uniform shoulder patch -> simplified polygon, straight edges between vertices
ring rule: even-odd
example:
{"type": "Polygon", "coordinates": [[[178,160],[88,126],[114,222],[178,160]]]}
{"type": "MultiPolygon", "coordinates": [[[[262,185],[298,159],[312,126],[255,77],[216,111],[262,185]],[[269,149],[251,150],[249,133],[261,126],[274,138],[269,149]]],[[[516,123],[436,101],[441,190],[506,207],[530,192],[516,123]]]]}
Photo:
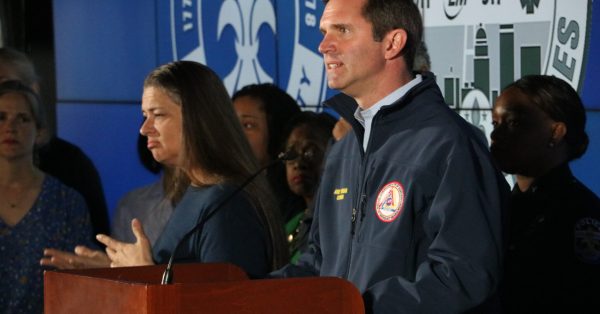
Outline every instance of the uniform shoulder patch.
{"type": "Polygon", "coordinates": [[[401,183],[397,181],[392,181],[383,186],[378,193],[375,205],[375,211],[378,217],[382,222],[389,223],[395,220],[401,213],[403,208],[405,196],[404,189],[401,183]]]}
{"type": "Polygon", "coordinates": [[[600,264],[600,220],[590,217],[586,217],[581,219],[580,219],[575,223],[574,230],[574,251],[577,257],[582,261],[589,264],[600,264]]]}

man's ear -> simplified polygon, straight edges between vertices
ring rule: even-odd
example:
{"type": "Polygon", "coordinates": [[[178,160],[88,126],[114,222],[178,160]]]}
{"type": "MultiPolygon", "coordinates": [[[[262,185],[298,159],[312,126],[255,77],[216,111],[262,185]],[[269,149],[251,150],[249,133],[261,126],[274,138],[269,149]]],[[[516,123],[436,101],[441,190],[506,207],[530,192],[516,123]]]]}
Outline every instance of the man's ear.
{"type": "Polygon", "coordinates": [[[389,60],[396,58],[401,55],[404,48],[406,44],[408,37],[407,32],[403,29],[395,29],[387,33],[384,39],[386,43],[385,52],[385,58],[389,60]]]}

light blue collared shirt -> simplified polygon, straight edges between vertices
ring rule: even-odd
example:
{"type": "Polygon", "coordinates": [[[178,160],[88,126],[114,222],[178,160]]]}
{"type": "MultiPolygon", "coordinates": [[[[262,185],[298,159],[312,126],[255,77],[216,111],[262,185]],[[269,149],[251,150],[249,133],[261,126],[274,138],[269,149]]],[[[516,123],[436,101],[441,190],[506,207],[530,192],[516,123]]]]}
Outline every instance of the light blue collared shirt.
{"type": "Polygon", "coordinates": [[[422,81],[422,76],[418,73],[415,78],[403,86],[397,89],[376,103],[371,107],[369,109],[363,110],[359,107],[355,110],[354,116],[359,123],[364,127],[363,150],[366,151],[370,136],[371,131],[371,127],[373,119],[376,114],[382,107],[390,105],[395,101],[402,97],[411,89],[422,81]]]}

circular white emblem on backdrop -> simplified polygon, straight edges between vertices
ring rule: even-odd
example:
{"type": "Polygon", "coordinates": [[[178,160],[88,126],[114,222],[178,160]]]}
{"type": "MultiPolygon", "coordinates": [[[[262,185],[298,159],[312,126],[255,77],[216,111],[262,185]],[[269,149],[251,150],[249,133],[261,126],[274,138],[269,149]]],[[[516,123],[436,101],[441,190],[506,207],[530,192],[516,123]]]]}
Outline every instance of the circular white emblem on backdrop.
{"type": "Polygon", "coordinates": [[[280,2],[277,12],[272,0],[186,0],[178,1],[170,0],[170,32],[171,54],[173,60],[192,60],[208,65],[221,76],[230,95],[247,84],[273,82],[285,89],[302,107],[310,107],[318,111],[326,93],[325,71],[322,58],[317,50],[321,35],[319,29],[319,19],[324,7],[320,0],[300,0],[280,2]]]}

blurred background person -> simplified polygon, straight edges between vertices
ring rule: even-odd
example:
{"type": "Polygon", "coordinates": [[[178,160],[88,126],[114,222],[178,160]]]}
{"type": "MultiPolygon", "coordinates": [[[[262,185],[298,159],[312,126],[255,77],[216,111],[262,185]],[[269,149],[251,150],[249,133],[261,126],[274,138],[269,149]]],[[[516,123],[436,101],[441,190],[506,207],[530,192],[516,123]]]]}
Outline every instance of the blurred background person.
{"type": "Polygon", "coordinates": [[[62,250],[72,250],[77,243],[92,245],[92,229],[85,201],[79,193],[63,184],[57,179],[39,169],[34,163],[35,148],[41,142],[45,119],[38,96],[34,90],[19,81],[5,81],[0,84],[0,201],[0,245],[2,256],[0,260],[0,276],[2,280],[0,287],[0,308],[3,313],[43,313],[43,268],[39,263],[43,248],[50,247],[62,250]]]}
{"type": "MultiPolygon", "coordinates": [[[[284,130],[293,117],[301,112],[300,108],[294,99],[284,91],[275,85],[270,83],[262,84],[254,84],[243,87],[232,96],[233,105],[246,136],[249,141],[253,151],[261,166],[265,166],[276,159],[285,142],[284,130]]],[[[267,168],[267,178],[281,212],[283,221],[287,221],[305,209],[301,204],[302,200],[291,192],[286,183],[284,164],[280,163],[267,168]]]]}
{"type": "Polygon", "coordinates": [[[585,129],[586,119],[584,107],[577,93],[568,83],[552,76],[533,75],[523,77],[510,85],[502,92],[493,108],[493,118],[494,130],[491,135],[491,152],[503,171],[515,175],[516,181],[512,191],[512,200],[509,216],[509,238],[505,269],[503,295],[505,310],[509,313],[548,313],[552,312],[581,313],[596,312],[600,287],[600,199],[572,175],[568,162],[580,157],[585,153],[589,141],[585,129]]]}
{"type": "MultiPolygon", "coordinates": [[[[84,198],[89,209],[94,233],[108,233],[110,229],[108,212],[99,174],[93,163],[80,148],[56,136],[56,130],[45,128],[40,135],[40,142],[35,162],[41,170],[57,178],[63,183],[79,192],[84,198]]],[[[0,82],[8,80],[19,80],[39,94],[39,79],[32,62],[23,52],[7,47],[0,47],[0,82]]]]}
{"type": "Polygon", "coordinates": [[[100,234],[97,239],[105,245],[112,267],[166,263],[174,252],[176,260],[203,262],[230,262],[242,268],[252,277],[260,277],[287,261],[287,253],[281,220],[268,192],[268,187],[263,177],[257,177],[239,193],[234,193],[239,185],[259,169],[258,165],[233,109],[230,98],[220,78],[206,66],[190,61],[177,61],[159,67],[151,72],[145,80],[142,101],[142,110],[145,120],[139,132],[148,138],[147,146],[157,161],[177,169],[176,176],[184,176],[191,184],[174,210],[160,237],[152,248],[138,219],[132,221],[132,228],[137,240],[132,244],[122,242],[100,234]],[[183,240],[184,235],[192,229],[216,208],[220,209],[192,236],[183,240]],[[173,252],[182,240],[180,250],[173,252]]]}
{"type": "Polygon", "coordinates": [[[151,153],[146,146],[147,144],[147,138],[140,134],[137,143],[137,149],[140,161],[147,170],[155,174],[161,173],[160,179],[152,183],[133,190],[124,195],[119,201],[113,218],[112,231],[111,236],[118,240],[125,242],[135,242],[135,237],[131,229],[131,221],[135,218],[139,219],[142,225],[146,235],[152,245],[156,242],[173,211],[173,207],[186,190],[180,189],[174,199],[169,199],[166,195],[175,172],[172,168],[168,167],[163,168],[161,164],[155,161],[151,153]]]}
{"type": "Polygon", "coordinates": [[[301,251],[305,247],[313,215],[313,202],[321,176],[323,163],[328,144],[332,136],[332,130],[336,119],[325,113],[319,114],[307,111],[297,115],[290,122],[284,152],[295,151],[298,157],[292,160],[285,161],[287,182],[291,191],[302,199],[303,211],[297,214],[287,221],[286,228],[290,250],[291,262],[296,263],[301,251]]]}
{"type": "Polygon", "coordinates": [[[418,47],[416,51],[413,63],[413,71],[418,73],[427,72],[431,71],[431,61],[425,41],[421,41],[421,43],[418,47]]]}
{"type": "Polygon", "coordinates": [[[343,117],[339,117],[339,118],[334,126],[332,130],[332,135],[335,140],[335,141],[339,141],[342,138],[352,129],[352,127],[343,117]]]}

